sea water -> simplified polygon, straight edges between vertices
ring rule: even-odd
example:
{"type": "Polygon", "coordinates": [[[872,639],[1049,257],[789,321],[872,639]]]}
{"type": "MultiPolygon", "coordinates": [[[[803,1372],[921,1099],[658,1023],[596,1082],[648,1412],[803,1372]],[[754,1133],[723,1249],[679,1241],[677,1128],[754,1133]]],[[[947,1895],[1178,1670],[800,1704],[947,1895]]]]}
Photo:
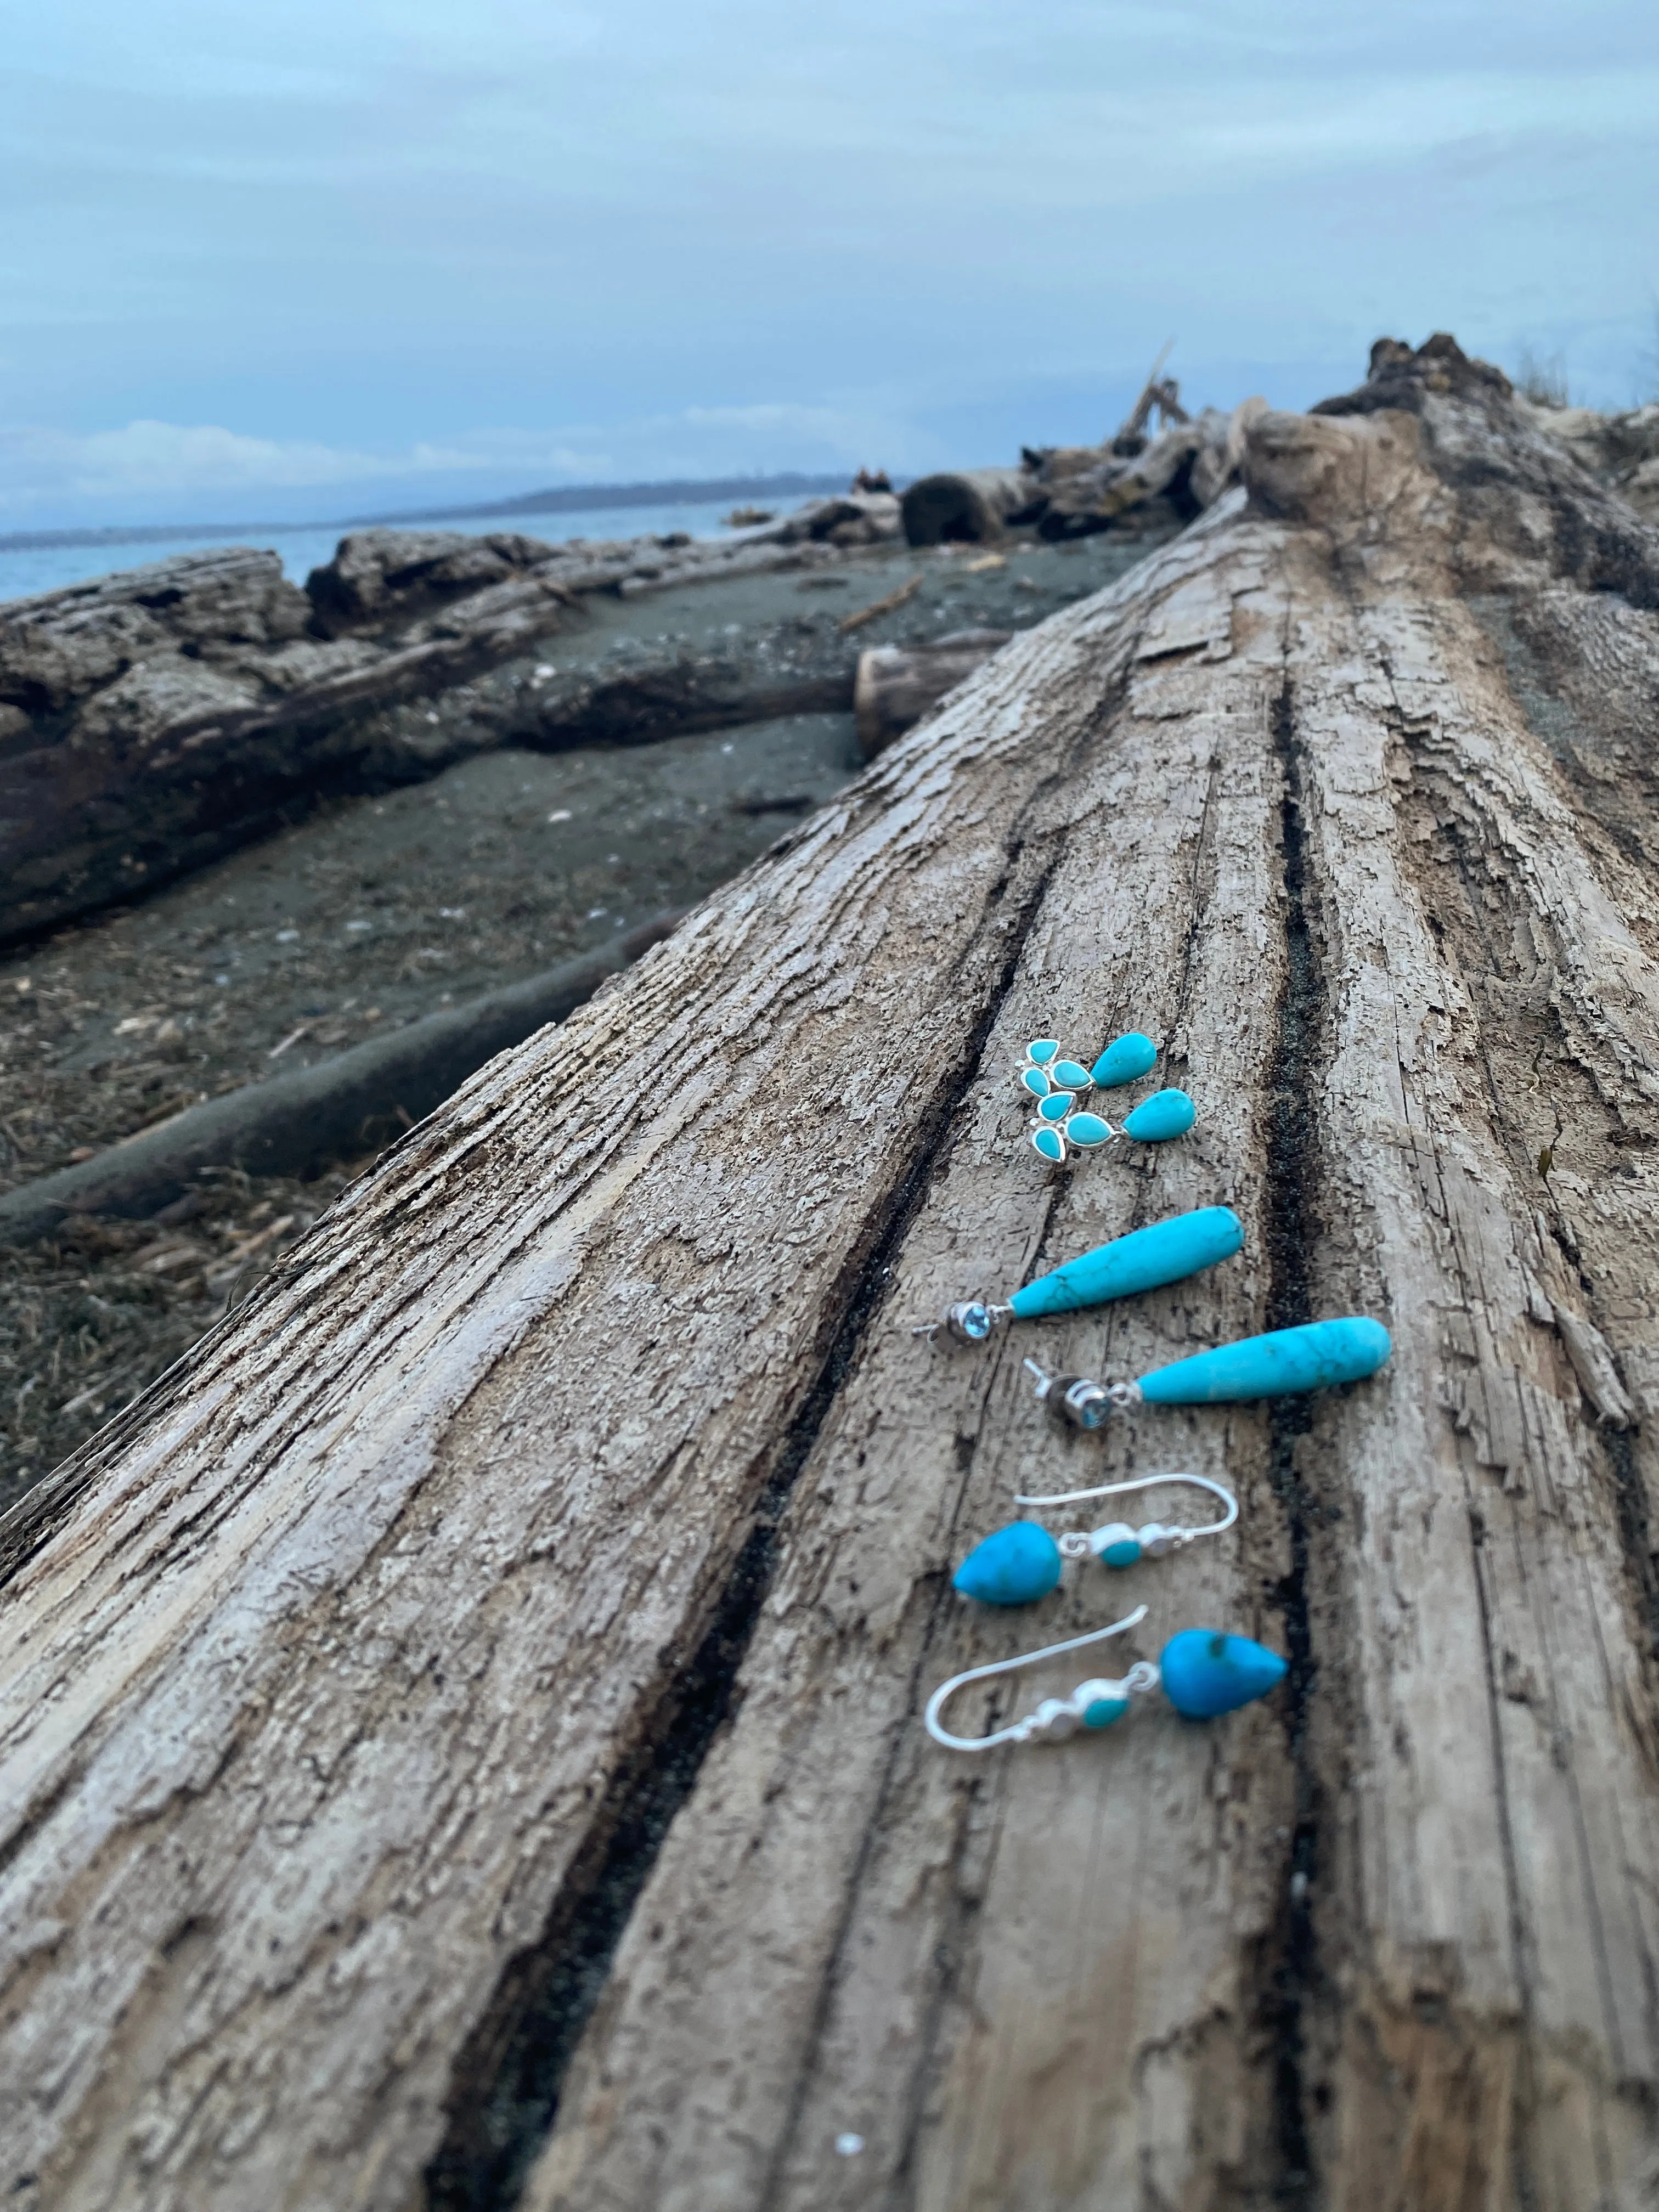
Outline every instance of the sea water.
{"type": "MultiPolygon", "coordinates": [[[[131,540],[110,537],[93,544],[37,547],[0,546],[0,601],[45,592],[121,569],[158,562],[177,554],[249,544],[279,552],[286,575],[301,585],[312,569],[330,561],[349,525],[324,527],[279,527],[235,534],[181,531],[177,535],[131,540]]],[[[735,505],[731,498],[719,501],[655,505],[630,505],[386,526],[423,531],[449,531],[473,536],[508,531],[556,544],[576,538],[610,540],[684,532],[696,538],[737,538],[750,533],[723,529],[723,518],[735,505]]],[[[791,493],[780,498],[775,511],[781,514],[804,502],[807,495],[791,493]]]]}

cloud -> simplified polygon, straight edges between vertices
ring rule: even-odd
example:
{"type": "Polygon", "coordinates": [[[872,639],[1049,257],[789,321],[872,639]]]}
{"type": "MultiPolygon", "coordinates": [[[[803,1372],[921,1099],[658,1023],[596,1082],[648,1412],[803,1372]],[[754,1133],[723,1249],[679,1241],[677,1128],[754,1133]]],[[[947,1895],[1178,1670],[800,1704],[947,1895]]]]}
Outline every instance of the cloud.
{"type": "Polygon", "coordinates": [[[107,501],[112,510],[146,500],[174,512],[193,501],[218,507],[227,499],[254,501],[288,492],[407,485],[412,492],[455,482],[526,489],[550,484],[767,471],[779,468],[852,466],[877,455],[888,465],[908,466],[927,443],[902,417],[877,407],[775,401],[726,406],[693,406],[606,426],[558,430],[492,428],[385,450],[252,434],[214,424],[185,425],[142,418],[116,428],[76,434],[39,425],[0,430],[0,511],[15,518],[107,501]]]}
{"type": "Polygon", "coordinates": [[[519,467],[573,478],[605,464],[605,455],[584,452],[532,433],[486,433],[476,441],[447,444],[419,442],[402,452],[376,453],[303,440],[282,440],[246,434],[217,425],[183,425],[140,419],[118,428],[78,434],[38,426],[0,431],[0,472],[7,481],[0,500],[11,506],[31,505],[59,494],[78,498],[152,494],[172,499],[190,494],[317,488],[519,467]]]}

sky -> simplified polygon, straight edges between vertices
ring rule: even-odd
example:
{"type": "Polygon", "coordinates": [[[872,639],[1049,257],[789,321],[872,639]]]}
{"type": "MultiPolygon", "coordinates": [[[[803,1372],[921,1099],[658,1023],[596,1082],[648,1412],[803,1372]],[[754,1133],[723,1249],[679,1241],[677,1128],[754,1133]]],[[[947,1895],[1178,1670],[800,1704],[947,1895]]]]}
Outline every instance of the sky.
{"type": "Polygon", "coordinates": [[[1150,6],[1103,0],[278,0],[256,9],[212,0],[56,0],[9,12],[0,72],[0,531],[143,521],[319,519],[515,493],[552,483],[882,465],[900,471],[1014,459],[1019,446],[1097,440],[1114,428],[1164,342],[1188,399],[1228,406],[1253,391],[1293,407],[1359,382],[1371,340],[1446,330],[1490,360],[1559,359],[1576,400],[1620,406],[1659,390],[1659,11],[1651,0],[1209,1],[1150,6]]]}

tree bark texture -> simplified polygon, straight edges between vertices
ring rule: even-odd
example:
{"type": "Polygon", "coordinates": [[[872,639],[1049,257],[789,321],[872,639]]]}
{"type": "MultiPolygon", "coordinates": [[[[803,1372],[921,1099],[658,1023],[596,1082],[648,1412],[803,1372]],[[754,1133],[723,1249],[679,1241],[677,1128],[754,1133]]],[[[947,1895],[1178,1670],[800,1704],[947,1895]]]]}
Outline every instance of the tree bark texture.
{"type": "MultiPolygon", "coordinates": [[[[519,2202],[538,2212],[1334,2207],[1343,2212],[1637,2212],[1659,2179],[1659,1746],[1653,1544],[1659,908],[1654,753],[1659,538],[1522,422],[1501,380],[1443,343],[1388,356],[1343,414],[1264,416],[1249,432],[1245,483],[1120,585],[1017,638],[843,794],[569,1020],[492,1063],[342,1200],[281,1273],[6,1522],[0,2071],[7,2203],[27,2207],[451,2208],[519,2202]],[[969,1759],[937,1750],[917,1716],[945,1674],[1092,1626],[1146,1600],[1125,1662],[1195,1621],[1257,1635],[1291,1662],[1276,1698],[1203,1729],[1148,1711],[1108,1738],[969,1759]],[[1178,1561],[1073,1575],[1032,1613],[969,1609],[947,1576],[1011,1498],[1164,1467],[1225,1475],[1242,1497],[1237,1534],[1178,1561]],[[1375,1382],[1316,1401],[1139,1415],[1069,1443],[1038,1417],[1019,1360],[1115,1377],[1251,1330],[1353,1310],[1388,1321],[1395,1355],[1375,1382]],[[1131,1024],[1153,1032],[1202,1116],[1185,1143],[1053,1178],[1025,1142],[1011,1072],[1033,1035],[1089,1048],[1131,1024]],[[908,1326],[1187,1206],[1237,1206],[1245,1254],[1188,1284],[951,1353],[908,1326]]],[[[1009,1710],[988,1686],[953,1709],[963,1729],[1009,1710]]],[[[1028,1701],[1078,1677],[1020,1677],[1028,1701]]]]}

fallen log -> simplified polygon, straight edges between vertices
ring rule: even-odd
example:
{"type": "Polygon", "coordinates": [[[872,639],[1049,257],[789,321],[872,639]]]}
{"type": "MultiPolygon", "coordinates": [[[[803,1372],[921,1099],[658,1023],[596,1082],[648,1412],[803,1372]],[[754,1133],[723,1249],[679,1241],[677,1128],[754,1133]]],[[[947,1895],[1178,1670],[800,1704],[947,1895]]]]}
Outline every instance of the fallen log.
{"type": "Polygon", "coordinates": [[[26,1243],[52,1237],[72,1214],[147,1218],[178,1199],[209,1169],[234,1165],[251,1174],[314,1176],[327,1164],[355,1162],[433,1110],[487,1060],[571,1012],[605,981],[670,932],[678,915],[660,915],[544,972],[410,1023],[309,1066],[242,1087],[185,1109],[84,1161],[0,1194],[0,1245],[26,1243]]]}
{"type": "MultiPolygon", "coordinates": [[[[511,734],[500,720],[431,709],[471,680],[521,659],[532,665],[542,641],[582,629],[582,604],[599,595],[630,597],[685,583],[719,584],[841,560],[845,546],[829,525],[824,543],[812,543],[813,502],[797,535],[791,518],[764,536],[732,545],[696,543],[685,537],[556,547],[519,535],[376,530],[351,534],[302,590],[284,580],[278,555],[240,547],[192,554],[0,606],[0,945],[35,937],[65,921],[144,892],[280,827],[285,808],[323,794],[381,788],[419,778],[511,734]]],[[[880,535],[872,514],[890,510],[888,534],[897,539],[896,502],[889,494],[857,503],[860,532],[880,535]]],[[[772,683],[763,715],[802,709],[775,703],[789,688],[772,683]]],[[[720,671],[702,670],[702,691],[719,691],[720,671]]]]}
{"type": "Polygon", "coordinates": [[[1012,631],[975,629],[954,633],[916,647],[885,646],[868,649],[860,655],[854,692],[854,706],[858,738],[865,759],[874,759],[1009,639],[1012,631]]]}
{"type": "Polygon", "coordinates": [[[910,545],[922,548],[943,543],[991,543],[1001,538],[1012,520],[1031,506],[1033,484],[1025,470],[989,468],[969,471],[943,471],[918,479],[906,489],[902,501],[904,536],[910,545]]]}
{"type": "Polygon", "coordinates": [[[566,1023],[492,1064],[374,1169],[194,1353],[0,1524],[9,1586],[1,1655],[0,2130],[12,2203],[29,2206],[643,2208],[1298,2203],[1423,2212],[1639,2205],[1652,2168],[1659,1838],[1652,1535],[1659,982],[1654,945],[1659,538],[1524,420],[1502,378],[1435,339],[1321,415],[1266,415],[1247,437],[1245,484],[1117,586],[1011,642],[931,721],[566,1023]],[[1123,1662],[1194,1620],[1257,1635],[1291,1662],[1276,1699],[1203,1729],[1151,1714],[1101,1740],[963,1759],[929,1742],[918,1711],[946,1674],[1099,1624],[1144,1598],[1156,1612],[1123,1662]],[[948,1571],[1023,1492],[1163,1467],[1226,1475],[1244,1506],[1237,1533],[1182,1561],[1078,1577],[1026,1618],[966,1608],[948,1571]],[[1373,1382],[1315,1401],[1139,1414],[1070,1442],[1037,1416],[1018,1362],[1122,1376],[1250,1330],[1352,1310],[1386,1319],[1395,1355],[1373,1382]],[[1036,1034],[1085,1045],[1145,1027],[1201,1112],[1192,1139],[1053,1180],[1024,1141],[1008,1073],[1036,1034]],[[1017,1282],[1138,1222],[1223,1200],[1245,1221],[1245,1255],[1187,1284],[955,1355],[909,1333],[952,1297],[1017,1282]],[[1624,1393],[1638,1425],[1598,1421],[1578,1374],[1624,1393]]]}

